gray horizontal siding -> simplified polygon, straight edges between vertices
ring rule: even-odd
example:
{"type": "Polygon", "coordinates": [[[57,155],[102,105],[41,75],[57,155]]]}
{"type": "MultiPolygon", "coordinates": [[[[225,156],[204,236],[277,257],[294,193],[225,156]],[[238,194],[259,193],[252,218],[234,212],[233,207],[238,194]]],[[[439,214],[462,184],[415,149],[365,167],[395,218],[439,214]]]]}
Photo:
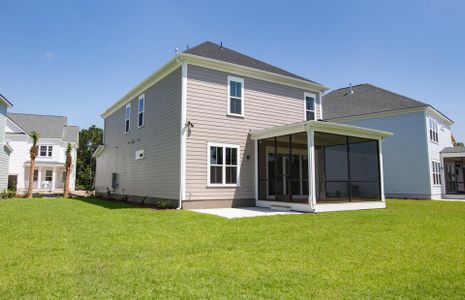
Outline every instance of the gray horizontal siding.
{"type": "Polygon", "coordinates": [[[255,199],[255,163],[254,144],[249,138],[249,131],[304,121],[304,90],[246,77],[236,74],[230,74],[196,66],[188,65],[187,110],[187,119],[195,125],[186,141],[186,200],[213,200],[236,199],[255,199]],[[240,146],[240,187],[207,187],[207,142],[233,144],[240,146]],[[228,75],[244,78],[244,118],[227,116],[227,93],[228,75]]]}
{"type": "Polygon", "coordinates": [[[2,104],[0,104],[0,192],[4,191],[7,187],[8,179],[8,169],[9,157],[5,150],[4,146],[5,142],[5,133],[6,119],[7,107],[2,104]]]}
{"type": "Polygon", "coordinates": [[[128,134],[124,134],[124,117],[125,107],[121,108],[105,119],[105,148],[102,154],[97,160],[97,167],[96,188],[97,192],[105,192],[107,187],[111,189],[111,173],[119,173],[119,188],[114,193],[170,199],[178,199],[179,195],[180,124],[181,112],[181,72],[179,68],[149,88],[145,92],[145,125],[141,128],[137,128],[138,108],[138,97],[131,101],[131,129],[128,134]],[[144,159],[135,161],[135,151],[144,149],[144,159]]]}
{"type": "Polygon", "coordinates": [[[416,198],[422,196],[429,197],[431,194],[429,176],[428,149],[427,143],[424,112],[415,112],[406,114],[348,121],[343,123],[392,132],[394,135],[385,139],[383,143],[384,172],[385,184],[385,192],[388,197],[402,195],[409,197],[416,198]]]}

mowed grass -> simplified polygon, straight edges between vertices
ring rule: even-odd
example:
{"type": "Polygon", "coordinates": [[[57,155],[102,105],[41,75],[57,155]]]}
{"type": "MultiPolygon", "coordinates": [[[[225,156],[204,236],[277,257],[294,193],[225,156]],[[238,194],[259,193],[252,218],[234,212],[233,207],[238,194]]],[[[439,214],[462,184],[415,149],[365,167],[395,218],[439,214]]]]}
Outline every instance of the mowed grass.
{"type": "Polygon", "coordinates": [[[230,220],[188,211],[156,211],[96,200],[56,199],[14,199],[0,201],[0,298],[7,298],[211,298],[320,298],[327,299],[350,298],[465,298],[465,203],[452,202],[389,200],[387,209],[378,210],[262,217],[230,220]]]}

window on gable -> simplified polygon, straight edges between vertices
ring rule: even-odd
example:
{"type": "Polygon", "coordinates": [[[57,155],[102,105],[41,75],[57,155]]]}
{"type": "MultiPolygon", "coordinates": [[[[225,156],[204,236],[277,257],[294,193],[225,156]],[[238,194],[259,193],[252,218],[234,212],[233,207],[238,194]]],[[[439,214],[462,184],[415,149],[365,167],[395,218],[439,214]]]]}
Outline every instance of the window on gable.
{"type": "Polygon", "coordinates": [[[127,133],[130,131],[130,127],[131,109],[131,105],[129,102],[126,106],[125,111],[125,133],[127,133]]]}
{"type": "Polygon", "coordinates": [[[39,148],[39,157],[52,157],[53,155],[53,146],[41,145],[39,148]]]}
{"type": "Polygon", "coordinates": [[[440,185],[442,184],[441,171],[441,166],[440,162],[436,161],[432,161],[432,169],[433,181],[433,185],[440,185]]]}
{"type": "Polygon", "coordinates": [[[228,115],[244,116],[244,80],[240,78],[228,77],[228,115]]]}
{"type": "Polygon", "coordinates": [[[140,96],[139,95],[138,106],[138,128],[142,127],[144,124],[144,120],[145,102],[145,98],[144,94],[140,96]]]}
{"type": "Polygon", "coordinates": [[[312,120],[316,120],[315,105],[316,101],[316,97],[314,94],[306,93],[305,94],[305,115],[306,121],[312,120]]]}
{"type": "Polygon", "coordinates": [[[238,184],[239,166],[238,162],[239,160],[239,146],[231,145],[211,144],[208,148],[209,154],[208,169],[209,177],[208,181],[209,185],[225,186],[238,184]]]}
{"type": "Polygon", "coordinates": [[[431,141],[435,142],[439,142],[438,129],[438,124],[435,120],[431,119],[429,119],[429,137],[431,141]]]}

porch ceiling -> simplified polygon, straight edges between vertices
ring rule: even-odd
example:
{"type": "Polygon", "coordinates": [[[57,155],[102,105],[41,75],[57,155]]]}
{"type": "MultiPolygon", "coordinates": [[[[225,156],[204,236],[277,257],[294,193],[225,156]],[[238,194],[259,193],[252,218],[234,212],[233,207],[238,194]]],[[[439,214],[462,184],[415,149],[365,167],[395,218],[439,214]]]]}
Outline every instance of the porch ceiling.
{"type": "Polygon", "coordinates": [[[361,137],[373,139],[380,139],[394,135],[391,133],[386,131],[376,130],[362,127],[323,121],[306,121],[304,122],[294,123],[250,132],[251,139],[256,140],[303,132],[305,132],[309,129],[320,132],[336,134],[348,136],[361,137]]]}

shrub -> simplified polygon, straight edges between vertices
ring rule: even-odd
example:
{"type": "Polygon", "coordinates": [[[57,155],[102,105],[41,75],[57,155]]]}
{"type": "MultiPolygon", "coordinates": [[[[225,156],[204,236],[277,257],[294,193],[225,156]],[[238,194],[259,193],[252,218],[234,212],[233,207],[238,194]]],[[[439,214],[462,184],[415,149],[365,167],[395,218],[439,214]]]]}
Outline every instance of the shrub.
{"type": "Polygon", "coordinates": [[[160,209],[166,209],[170,208],[170,201],[166,200],[160,200],[157,204],[157,208],[160,209]]]}
{"type": "Polygon", "coordinates": [[[16,195],[16,191],[12,189],[5,189],[4,191],[0,193],[0,197],[1,199],[5,199],[14,198],[16,195]]]}
{"type": "Polygon", "coordinates": [[[34,193],[33,196],[33,198],[42,198],[45,196],[43,194],[39,193],[34,193]]]}

